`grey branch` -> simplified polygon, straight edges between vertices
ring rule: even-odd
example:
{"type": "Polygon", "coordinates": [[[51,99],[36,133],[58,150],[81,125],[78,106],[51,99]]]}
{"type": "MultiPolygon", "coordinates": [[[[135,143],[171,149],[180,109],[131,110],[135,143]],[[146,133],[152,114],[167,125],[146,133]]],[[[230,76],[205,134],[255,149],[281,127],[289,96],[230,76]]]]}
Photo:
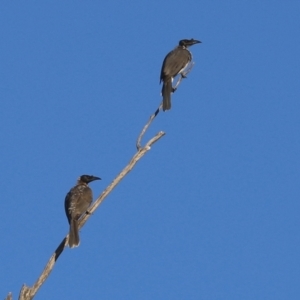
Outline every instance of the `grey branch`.
{"type": "MultiPolygon", "coordinates": [[[[80,219],[79,228],[82,228],[92,214],[101,204],[108,195],[121,181],[133,168],[140,159],[150,150],[152,145],[157,142],[160,138],[164,136],[165,132],[158,132],[153,138],[148,141],[145,147],[139,149],[127,165],[117,176],[112,182],[102,193],[95,201],[89,209],[88,215],[87,213],[80,219]]],[[[19,300],[29,300],[33,299],[39,289],[48,277],[53,269],[56,262],[62,252],[67,244],[68,234],[62,241],[49,260],[42,273],[35,283],[32,287],[27,286],[24,284],[21,289],[19,297],[19,300]]],[[[8,300],[12,300],[11,294],[9,294],[6,299],[8,300]]]]}
{"type": "Polygon", "coordinates": [[[160,130],[153,138],[149,140],[147,144],[136,153],[132,158],[128,164],[117,176],[112,182],[102,193],[96,200],[93,204],[89,209],[89,214],[87,214],[82,218],[80,222],[79,227],[80,228],[85,224],[87,220],[90,216],[98,207],[104,200],[109,193],[118,185],[121,181],[133,168],[140,159],[150,150],[152,145],[165,135],[165,133],[161,131],[160,130]]]}
{"type": "Polygon", "coordinates": [[[175,92],[182,80],[182,79],[187,77],[187,73],[188,75],[191,71],[195,63],[193,62],[191,62],[186,68],[183,73],[181,73],[178,79],[178,80],[173,88],[173,93],[175,92]]]}
{"type": "MultiPolygon", "coordinates": [[[[138,137],[136,144],[137,150],[139,150],[142,148],[141,144],[141,140],[147,130],[159,112],[162,108],[162,101],[159,106],[155,112],[151,115],[148,121],[142,130],[138,137]]],[[[193,62],[191,62],[187,67],[183,73],[179,76],[177,81],[174,87],[173,88],[173,93],[176,91],[181,82],[183,78],[186,78],[187,74],[191,71],[195,63],[193,62]]]]}
{"type": "Polygon", "coordinates": [[[6,300],[12,300],[12,294],[10,292],[5,299],[6,300]]]}
{"type": "MultiPolygon", "coordinates": [[[[142,138],[154,119],[157,115],[162,107],[162,102],[156,111],[150,118],[142,130],[137,140],[136,146],[138,151],[132,158],[128,164],[117,176],[112,182],[102,193],[95,201],[89,209],[88,215],[87,213],[80,219],[79,228],[82,228],[94,211],[101,205],[104,200],[108,195],[121,181],[133,168],[140,159],[150,150],[152,145],[165,135],[165,133],[161,131],[156,134],[153,138],[148,141],[144,147],[141,146],[141,140],[142,138]]],[[[68,238],[68,234],[62,241],[53,254],[50,258],[42,273],[35,283],[32,287],[27,286],[24,284],[21,289],[19,296],[19,300],[29,300],[33,299],[39,289],[46,280],[52,271],[54,267],[55,263],[63,251],[67,244],[68,238]]],[[[175,92],[182,80],[190,72],[193,67],[194,63],[191,63],[187,68],[184,73],[180,75],[172,91],[175,92]]],[[[12,295],[13,294],[9,293],[5,300],[12,300],[12,295]]]]}

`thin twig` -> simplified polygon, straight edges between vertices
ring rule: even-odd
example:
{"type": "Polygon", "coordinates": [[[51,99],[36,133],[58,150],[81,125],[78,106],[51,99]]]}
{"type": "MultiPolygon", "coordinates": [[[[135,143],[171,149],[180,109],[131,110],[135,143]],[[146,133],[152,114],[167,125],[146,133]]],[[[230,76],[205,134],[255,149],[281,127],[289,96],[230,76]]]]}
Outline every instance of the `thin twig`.
{"type": "Polygon", "coordinates": [[[10,292],[5,299],[6,300],[12,300],[12,293],[10,292]]]}
{"type": "MultiPolygon", "coordinates": [[[[91,214],[95,211],[108,195],[117,185],[133,168],[140,159],[150,150],[152,145],[160,139],[166,133],[162,132],[157,133],[153,138],[148,141],[149,142],[134,155],[128,164],[117,176],[112,182],[102,193],[95,201],[89,210],[89,213],[84,215],[81,219],[79,225],[80,229],[87,221],[91,214]]],[[[36,282],[32,287],[29,287],[24,284],[21,289],[19,297],[19,300],[31,300],[35,295],[41,286],[49,276],[54,267],[55,263],[64,249],[67,243],[68,237],[67,235],[62,241],[49,260],[42,273],[36,282]]]]}
{"type": "MultiPolygon", "coordinates": [[[[138,151],[142,148],[141,144],[141,140],[145,133],[148,129],[151,124],[162,108],[162,101],[159,106],[155,112],[151,115],[147,123],[146,123],[138,137],[136,144],[137,149],[138,151]]],[[[181,82],[183,78],[186,78],[187,74],[191,71],[194,65],[194,62],[193,62],[189,64],[183,73],[179,76],[177,81],[174,87],[172,89],[174,94],[181,82]]]]}
{"type": "Polygon", "coordinates": [[[139,136],[138,137],[136,145],[138,152],[142,148],[141,144],[141,140],[147,130],[151,124],[153,120],[158,114],[160,110],[162,107],[162,101],[160,105],[157,109],[154,114],[151,115],[148,122],[146,123],[141,132],[139,136]]]}

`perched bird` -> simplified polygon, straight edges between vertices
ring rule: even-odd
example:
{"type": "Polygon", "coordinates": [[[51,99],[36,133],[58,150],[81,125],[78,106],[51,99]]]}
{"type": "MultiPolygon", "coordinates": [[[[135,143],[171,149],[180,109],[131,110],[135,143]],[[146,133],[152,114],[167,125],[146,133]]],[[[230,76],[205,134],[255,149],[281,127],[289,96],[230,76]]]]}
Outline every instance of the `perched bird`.
{"type": "Polygon", "coordinates": [[[174,91],[172,87],[172,83],[174,78],[179,74],[184,75],[182,73],[192,59],[192,55],[188,48],[188,47],[201,42],[202,41],[192,39],[188,40],[189,39],[183,39],[185,40],[180,40],[178,45],[175,49],[168,53],[164,60],[162,65],[160,79],[160,84],[163,80],[162,92],[163,100],[163,111],[171,109],[171,93],[174,91]]]}
{"type": "Polygon", "coordinates": [[[101,178],[95,176],[89,175],[83,175],[78,178],[77,183],[68,193],[65,198],[65,211],[68,221],[70,225],[69,234],[69,247],[71,248],[79,246],[80,241],[79,237],[78,226],[78,221],[81,216],[86,213],[93,200],[93,196],[92,191],[87,184],[95,180],[100,180],[101,178]]]}

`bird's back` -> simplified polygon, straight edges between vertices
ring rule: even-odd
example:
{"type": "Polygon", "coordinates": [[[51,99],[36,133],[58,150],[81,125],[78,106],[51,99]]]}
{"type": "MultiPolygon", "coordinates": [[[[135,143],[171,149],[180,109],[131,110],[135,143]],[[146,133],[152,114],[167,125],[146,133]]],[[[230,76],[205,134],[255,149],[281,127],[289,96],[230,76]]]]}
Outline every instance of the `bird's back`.
{"type": "Polygon", "coordinates": [[[81,215],[86,212],[91,203],[93,198],[92,191],[88,186],[84,184],[80,184],[72,188],[66,196],[65,201],[65,210],[67,217],[70,223],[71,216],[72,217],[77,218],[81,215]]]}
{"type": "Polygon", "coordinates": [[[162,69],[161,68],[160,82],[166,79],[168,79],[174,77],[180,73],[192,59],[192,55],[191,55],[190,51],[185,48],[180,47],[176,47],[176,48],[169,53],[168,53],[163,62],[162,69]]]}

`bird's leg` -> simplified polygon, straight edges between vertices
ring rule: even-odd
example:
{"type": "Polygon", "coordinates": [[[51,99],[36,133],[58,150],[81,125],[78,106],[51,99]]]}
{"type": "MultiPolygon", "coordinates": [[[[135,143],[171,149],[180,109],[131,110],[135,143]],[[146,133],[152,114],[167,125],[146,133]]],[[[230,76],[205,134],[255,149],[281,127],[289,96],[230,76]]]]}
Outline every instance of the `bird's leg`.
{"type": "Polygon", "coordinates": [[[172,93],[174,93],[177,89],[178,86],[182,79],[188,78],[187,77],[185,72],[181,72],[183,73],[180,73],[180,77],[176,85],[174,86],[176,87],[172,87],[172,93]]]}
{"type": "Polygon", "coordinates": [[[186,70],[178,74],[180,75],[174,87],[172,87],[172,92],[174,93],[178,87],[182,80],[182,79],[187,78],[187,74],[190,72],[193,67],[194,63],[190,63],[188,67],[184,69],[186,70]]]}

